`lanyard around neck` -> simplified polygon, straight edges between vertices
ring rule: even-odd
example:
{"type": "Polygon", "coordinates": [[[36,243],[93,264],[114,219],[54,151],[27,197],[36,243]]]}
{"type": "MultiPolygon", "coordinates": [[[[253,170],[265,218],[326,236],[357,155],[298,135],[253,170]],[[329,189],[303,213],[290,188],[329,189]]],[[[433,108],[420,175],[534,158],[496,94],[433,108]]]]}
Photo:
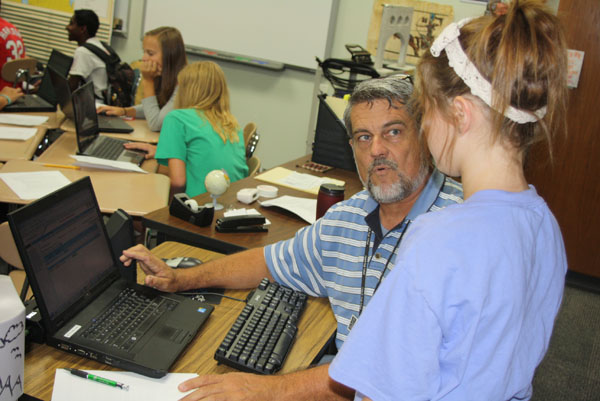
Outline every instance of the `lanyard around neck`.
{"type": "MultiPolygon", "coordinates": [[[[365,248],[365,253],[364,253],[362,274],[361,287],[360,301],[359,312],[359,317],[362,312],[364,306],[364,302],[366,282],[366,277],[367,273],[368,265],[373,256],[369,260],[369,253],[370,249],[371,237],[373,232],[371,228],[369,227],[365,248]]],[[[408,227],[412,220],[407,220],[407,221],[392,251],[385,264],[384,268],[374,289],[373,294],[374,295],[382,281],[385,274],[388,268],[389,264],[395,253],[408,227]]]]}

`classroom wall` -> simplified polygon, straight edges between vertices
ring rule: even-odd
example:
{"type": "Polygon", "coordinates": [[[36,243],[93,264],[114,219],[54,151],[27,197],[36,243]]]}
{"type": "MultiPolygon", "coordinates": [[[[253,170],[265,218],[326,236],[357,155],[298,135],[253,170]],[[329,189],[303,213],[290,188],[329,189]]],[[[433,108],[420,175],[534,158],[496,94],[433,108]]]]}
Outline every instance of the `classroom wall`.
{"type": "MultiPolygon", "coordinates": [[[[231,96],[232,110],[242,126],[251,121],[256,122],[261,138],[255,154],[261,159],[263,168],[270,168],[306,154],[308,133],[315,128],[309,128],[310,115],[313,105],[314,74],[288,69],[281,71],[272,71],[244,65],[218,61],[226,74],[231,96]]],[[[373,2],[366,0],[340,0],[333,40],[332,57],[339,58],[348,58],[349,54],[343,46],[348,43],[356,43],[365,47],[373,2]]],[[[143,1],[132,1],[130,5],[128,33],[128,38],[113,36],[112,44],[123,60],[130,62],[142,58],[141,44],[143,9],[143,1]]],[[[455,20],[466,17],[482,15],[485,9],[484,5],[455,0],[436,0],[440,4],[448,4],[454,7],[455,20]]],[[[200,60],[200,56],[189,56],[189,62],[200,60]]],[[[558,4],[558,0],[549,1],[558,4]]]]}

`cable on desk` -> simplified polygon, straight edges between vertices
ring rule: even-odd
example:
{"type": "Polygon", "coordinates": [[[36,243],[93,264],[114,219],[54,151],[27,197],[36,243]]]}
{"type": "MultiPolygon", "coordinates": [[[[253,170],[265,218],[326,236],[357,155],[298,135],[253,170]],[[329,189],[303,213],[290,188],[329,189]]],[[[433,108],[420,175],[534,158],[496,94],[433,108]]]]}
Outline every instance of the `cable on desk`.
{"type": "Polygon", "coordinates": [[[199,296],[207,295],[211,295],[218,296],[222,297],[241,302],[246,303],[246,300],[233,297],[227,295],[214,292],[200,292],[202,293],[194,292],[180,292],[177,294],[185,296],[196,296],[201,295],[199,296]]]}

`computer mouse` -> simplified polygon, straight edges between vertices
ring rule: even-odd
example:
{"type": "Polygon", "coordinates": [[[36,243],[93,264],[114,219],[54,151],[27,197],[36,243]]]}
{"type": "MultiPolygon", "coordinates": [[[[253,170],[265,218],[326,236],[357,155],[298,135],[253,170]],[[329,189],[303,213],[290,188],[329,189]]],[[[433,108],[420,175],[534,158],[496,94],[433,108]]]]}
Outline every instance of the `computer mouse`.
{"type": "Polygon", "coordinates": [[[106,116],[108,115],[106,110],[104,110],[97,113],[99,114],[97,115],[102,116],[106,116]]]}
{"type": "Polygon", "coordinates": [[[172,268],[187,268],[191,267],[196,266],[203,262],[199,259],[191,257],[176,257],[174,258],[163,258],[166,264],[172,268]]]}

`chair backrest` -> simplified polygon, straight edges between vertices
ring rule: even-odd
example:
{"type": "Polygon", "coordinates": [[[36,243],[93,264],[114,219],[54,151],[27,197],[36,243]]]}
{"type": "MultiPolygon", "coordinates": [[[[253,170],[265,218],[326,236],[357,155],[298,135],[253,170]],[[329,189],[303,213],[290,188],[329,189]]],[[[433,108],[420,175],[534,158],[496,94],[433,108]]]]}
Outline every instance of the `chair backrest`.
{"type": "Polygon", "coordinates": [[[0,224],[0,244],[2,244],[0,247],[0,257],[5,261],[12,266],[20,269],[24,269],[20,256],[12,235],[8,222],[4,222],[0,224]]]}
{"type": "Polygon", "coordinates": [[[253,156],[247,159],[247,164],[249,169],[249,173],[248,176],[251,177],[257,174],[260,168],[261,164],[260,160],[257,156],[253,156]]]}
{"type": "Polygon", "coordinates": [[[131,61],[130,65],[134,72],[135,73],[139,74],[137,79],[134,83],[134,86],[132,90],[133,101],[132,105],[136,105],[141,104],[143,97],[143,88],[140,84],[142,79],[141,72],[142,60],[136,60],[132,62],[131,61]]]}
{"type": "Polygon", "coordinates": [[[27,57],[26,58],[11,60],[5,63],[2,68],[1,75],[4,80],[10,82],[14,83],[17,79],[17,77],[19,70],[24,70],[28,71],[28,78],[32,77],[36,70],[37,62],[34,58],[27,57]]]}
{"type": "Polygon", "coordinates": [[[253,156],[255,150],[260,138],[260,135],[255,131],[250,137],[246,145],[246,158],[249,159],[253,156]]]}
{"type": "Polygon", "coordinates": [[[243,132],[245,146],[247,146],[250,138],[256,131],[257,128],[255,123],[254,122],[250,122],[244,127],[243,132]]]}

